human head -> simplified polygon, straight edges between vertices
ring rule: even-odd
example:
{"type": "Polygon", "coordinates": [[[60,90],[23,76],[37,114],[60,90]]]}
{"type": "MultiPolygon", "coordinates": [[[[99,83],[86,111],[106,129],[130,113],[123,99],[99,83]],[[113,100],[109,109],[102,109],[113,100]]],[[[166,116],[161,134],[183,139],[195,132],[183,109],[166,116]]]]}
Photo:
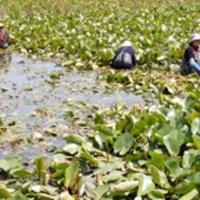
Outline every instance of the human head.
{"type": "Polygon", "coordinates": [[[132,46],[132,42],[127,40],[128,41],[124,41],[121,45],[121,47],[125,47],[132,46]]]}
{"type": "Polygon", "coordinates": [[[200,34],[196,33],[193,33],[191,36],[190,45],[195,46],[195,47],[200,46],[200,34]]]}

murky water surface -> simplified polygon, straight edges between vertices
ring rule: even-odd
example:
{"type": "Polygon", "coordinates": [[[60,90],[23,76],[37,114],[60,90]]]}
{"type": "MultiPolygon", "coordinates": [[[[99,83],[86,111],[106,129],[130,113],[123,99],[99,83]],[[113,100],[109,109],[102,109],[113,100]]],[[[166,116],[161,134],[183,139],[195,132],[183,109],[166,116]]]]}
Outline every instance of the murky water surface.
{"type": "MultiPolygon", "coordinates": [[[[99,78],[101,72],[86,71],[88,72],[73,72],[59,66],[55,63],[32,60],[16,54],[10,55],[2,53],[0,56],[0,116],[2,117],[7,130],[1,137],[0,146],[0,157],[12,154],[18,154],[22,155],[26,158],[31,158],[37,155],[44,155],[50,152],[53,146],[63,146],[64,144],[63,140],[59,139],[65,133],[70,130],[66,120],[63,116],[63,114],[71,109],[69,102],[73,102],[77,106],[73,107],[73,111],[83,119],[85,118],[88,113],[86,109],[80,109],[79,105],[86,101],[88,110],[88,105],[92,106],[97,105],[103,108],[114,106],[117,102],[121,101],[128,107],[132,106],[135,104],[144,105],[144,101],[142,97],[123,91],[114,91],[108,93],[105,87],[99,78]],[[41,142],[30,142],[28,138],[30,138],[36,133],[41,133],[45,135],[41,142]],[[48,128],[58,129],[59,134],[55,137],[50,134],[44,134],[44,132],[48,132],[48,128]]],[[[79,133],[78,129],[73,131],[78,133],[79,133]]]]}

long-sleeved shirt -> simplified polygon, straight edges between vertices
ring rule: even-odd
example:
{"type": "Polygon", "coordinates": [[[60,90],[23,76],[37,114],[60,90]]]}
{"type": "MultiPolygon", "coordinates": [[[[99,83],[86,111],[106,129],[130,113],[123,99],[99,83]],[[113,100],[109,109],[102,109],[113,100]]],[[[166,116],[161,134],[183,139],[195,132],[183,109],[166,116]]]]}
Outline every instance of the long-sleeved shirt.
{"type": "Polygon", "coordinates": [[[112,61],[112,65],[111,63],[112,68],[119,69],[130,69],[136,65],[136,61],[135,52],[133,48],[129,46],[127,47],[122,47],[117,50],[115,55],[112,61]]]}
{"type": "Polygon", "coordinates": [[[185,51],[183,61],[182,69],[181,71],[182,75],[186,75],[192,73],[194,71],[200,75],[200,49],[198,47],[194,47],[190,45],[185,51]]]}

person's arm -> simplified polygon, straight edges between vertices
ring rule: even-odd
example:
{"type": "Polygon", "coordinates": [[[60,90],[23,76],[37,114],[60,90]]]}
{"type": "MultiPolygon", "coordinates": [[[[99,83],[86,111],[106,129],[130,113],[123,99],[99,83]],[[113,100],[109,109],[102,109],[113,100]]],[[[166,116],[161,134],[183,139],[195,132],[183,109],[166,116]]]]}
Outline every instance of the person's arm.
{"type": "Polygon", "coordinates": [[[196,62],[194,58],[190,58],[188,63],[190,68],[192,69],[200,75],[200,65],[196,62]]]}

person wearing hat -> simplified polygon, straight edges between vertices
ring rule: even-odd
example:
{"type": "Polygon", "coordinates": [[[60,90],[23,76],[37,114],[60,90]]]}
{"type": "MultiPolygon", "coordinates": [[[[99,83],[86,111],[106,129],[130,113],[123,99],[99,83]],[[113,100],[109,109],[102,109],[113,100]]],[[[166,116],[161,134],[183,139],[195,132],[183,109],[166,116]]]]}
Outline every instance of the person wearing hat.
{"type": "Polygon", "coordinates": [[[4,26],[1,22],[0,25],[0,48],[7,48],[9,41],[9,36],[7,32],[5,31],[4,26]]]}
{"type": "Polygon", "coordinates": [[[133,68],[136,64],[136,58],[134,49],[132,47],[132,43],[129,41],[125,41],[125,43],[124,41],[119,49],[118,48],[115,55],[113,59],[112,60],[111,67],[115,69],[129,69],[133,68]]]}
{"type": "Polygon", "coordinates": [[[194,71],[200,75],[200,34],[196,33],[193,33],[188,48],[186,49],[184,54],[182,67],[181,72],[182,75],[187,75],[193,72],[194,71]]]}

